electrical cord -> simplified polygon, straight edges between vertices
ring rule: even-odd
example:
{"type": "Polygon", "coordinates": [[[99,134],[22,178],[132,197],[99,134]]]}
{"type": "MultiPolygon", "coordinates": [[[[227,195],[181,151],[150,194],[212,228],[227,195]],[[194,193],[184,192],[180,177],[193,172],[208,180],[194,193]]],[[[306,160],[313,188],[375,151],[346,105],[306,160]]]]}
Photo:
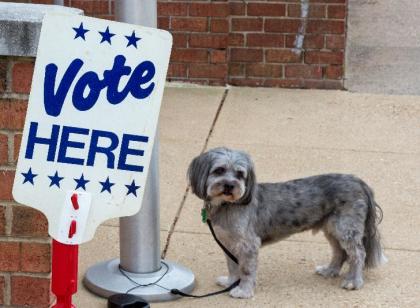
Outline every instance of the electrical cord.
{"type": "Polygon", "coordinates": [[[165,271],[162,275],[162,276],[157,279],[156,281],[146,284],[141,284],[137,282],[132,278],[119,266],[119,270],[124,277],[125,277],[136,286],[126,291],[126,294],[128,294],[134,290],[139,289],[137,288],[147,287],[153,285],[155,285],[163,289],[170,291],[171,290],[158,284],[165,276],[168,272],[169,271],[169,267],[164,261],[160,262],[165,266],[165,271]]]}

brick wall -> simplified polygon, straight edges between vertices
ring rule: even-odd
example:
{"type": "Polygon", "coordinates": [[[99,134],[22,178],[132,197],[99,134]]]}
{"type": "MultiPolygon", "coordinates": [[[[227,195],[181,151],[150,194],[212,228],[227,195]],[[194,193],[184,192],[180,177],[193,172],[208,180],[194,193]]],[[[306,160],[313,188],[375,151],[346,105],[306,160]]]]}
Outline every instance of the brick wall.
{"type": "Polygon", "coordinates": [[[15,172],[16,163],[26,111],[34,63],[34,58],[21,58],[0,56],[0,307],[6,307],[13,306],[48,307],[51,300],[50,291],[50,269],[51,249],[50,240],[47,233],[48,226],[45,216],[36,210],[17,204],[12,197],[12,188],[15,172]]]}
{"type": "MultiPolygon", "coordinates": [[[[203,0],[158,0],[158,24],[160,28],[169,30],[174,35],[174,45],[168,75],[168,80],[183,81],[214,85],[263,86],[273,87],[343,89],[346,14],[347,0],[203,0]],[[302,18],[302,3],[308,3],[307,18],[302,18]],[[299,33],[303,38],[302,48],[296,48],[296,40],[299,33]]],[[[66,5],[82,8],[87,15],[112,19],[114,15],[114,0],[66,0],[66,5]]],[[[52,3],[52,0],[33,0],[32,2],[52,3]]]]}

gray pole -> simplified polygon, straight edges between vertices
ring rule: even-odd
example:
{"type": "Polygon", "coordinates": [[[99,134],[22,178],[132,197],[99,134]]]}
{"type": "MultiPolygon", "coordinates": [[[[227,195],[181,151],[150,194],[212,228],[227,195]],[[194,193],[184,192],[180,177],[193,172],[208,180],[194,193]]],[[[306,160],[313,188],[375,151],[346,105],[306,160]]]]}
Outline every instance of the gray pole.
{"type": "Polygon", "coordinates": [[[64,5],[64,0],[54,0],[54,4],[57,5],[65,6],[64,5]]]}
{"type": "MultiPolygon", "coordinates": [[[[120,218],[120,260],[116,259],[99,263],[91,267],[87,271],[83,282],[89,290],[99,295],[107,297],[117,293],[126,293],[129,289],[131,294],[138,295],[148,301],[166,301],[179,298],[171,294],[169,290],[176,288],[187,293],[193,290],[195,283],[194,274],[188,269],[176,263],[167,260],[161,261],[160,256],[159,187],[159,141],[157,132],[153,149],[148,176],[144,193],[143,203],[140,212],[133,216],[120,218]],[[138,288],[124,275],[128,276],[138,284],[150,286],[138,288]],[[152,284],[159,279],[159,286],[152,284]],[[124,271],[125,275],[121,273],[120,269],[124,271]]],[[[157,0],[117,0],[115,4],[116,14],[116,20],[128,23],[152,27],[157,27],[157,0]]]]}
{"type": "MultiPolygon", "coordinates": [[[[159,192],[159,142],[157,133],[151,159],[149,172],[144,193],[144,198],[141,210],[134,216],[120,218],[120,264],[123,269],[135,273],[147,273],[154,272],[160,269],[160,247],[159,192]]],[[[117,0],[115,3],[116,20],[132,24],[136,24],[157,28],[157,2],[152,0],[117,0]]]]}

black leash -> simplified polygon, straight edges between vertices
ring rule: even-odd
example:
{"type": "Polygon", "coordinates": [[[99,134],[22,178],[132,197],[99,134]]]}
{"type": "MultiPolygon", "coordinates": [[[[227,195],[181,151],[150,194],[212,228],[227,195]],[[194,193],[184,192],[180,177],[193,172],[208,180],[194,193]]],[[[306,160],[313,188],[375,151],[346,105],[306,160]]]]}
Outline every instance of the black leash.
{"type": "MultiPolygon", "coordinates": [[[[202,295],[194,295],[185,293],[177,289],[173,289],[172,288],[171,293],[175,295],[179,295],[185,297],[198,298],[202,298],[220,294],[227,292],[228,292],[240,284],[240,279],[238,279],[238,280],[228,287],[222,290],[202,295]]],[[[227,255],[228,255],[231,260],[237,264],[239,264],[237,258],[219,241],[214,231],[210,220],[206,218],[206,221],[208,225],[212,235],[217,243],[225,253],[227,255]]]]}

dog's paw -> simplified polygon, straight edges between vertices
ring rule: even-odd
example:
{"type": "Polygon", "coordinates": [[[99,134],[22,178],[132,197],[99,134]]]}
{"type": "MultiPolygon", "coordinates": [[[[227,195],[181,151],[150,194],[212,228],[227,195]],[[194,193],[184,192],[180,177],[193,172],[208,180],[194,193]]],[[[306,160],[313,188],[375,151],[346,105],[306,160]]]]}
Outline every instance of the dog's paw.
{"type": "Polygon", "coordinates": [[[223,287],[228,287],[234,282],[228,277],[230,276],[219,276],[216,280],[216,284],[223,287]]]}
{"type": "Polygon", "coordinates": [[[339,274],[340,270],[336,268],[330,267],[328,265],[325,265],[321,266],[317,266],[315,270],[316,273],[326,278],[333,277],[337,277],[339,274]]]}
{"type": "Polygon", "coordinates": [[[236,287],[230,291],[230,296],[236,298],[251,298],[255,295],[254,294],[253,290],[245,290],[238,286],[236,287]]]}
{"type": "Polygon", "coordinates": [[[341,287],[348,290],[356,290],[360,289],[363,285],[363,279],[359,278],[356,278],[350,279],[347,278],[343,280],[341,284],[341,287]]]}

